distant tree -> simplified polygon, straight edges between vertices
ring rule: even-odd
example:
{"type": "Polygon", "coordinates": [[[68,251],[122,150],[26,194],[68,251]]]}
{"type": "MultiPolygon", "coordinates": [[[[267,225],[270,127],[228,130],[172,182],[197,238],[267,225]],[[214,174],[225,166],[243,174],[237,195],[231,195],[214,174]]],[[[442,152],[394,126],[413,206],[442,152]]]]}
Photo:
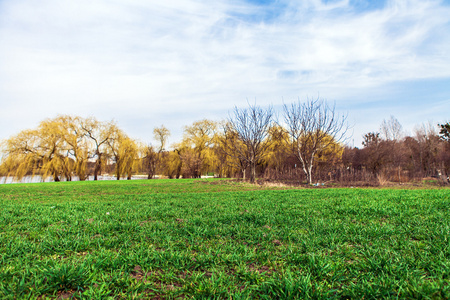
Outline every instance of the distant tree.
{"type": "Polygon", "coordinates": [[[364,164],[362,150],[356,147],[345,146],[342,157],[342,167],[339,171],[340,177],[341,182],[346,183],[350,183],[350,182],[366,180],[371,174],[364,172],[364,164]],[[366,175],[369,174],[369,176],[366,175]]]}
{"type": "Polygon", "coordinates": [[[231,130],[229,124],[228,126],[225,122],[223,126],[224,129],[223,133],[218,136],[218,146],[216,150],[216,154],[219,158],[222,166],[222,170],[230,176],[238,172],[240,172],[244,181],[246,178],[246,171],[248,167],[248,160],[242,155],[238,155],[239,153],[243,154],[246,153],[246,147],[244,143],[239,139],[237,132],[231,130]],[[237,152],[236,149],[240,149],[237,152]]]}
{"type": "Polygon", "coordinates": [[[270,144],[268,140],[269,130],[273,122],[273,108],[271,107],[264,109],[258,106],[249,104],[249,108],[241,109],[235,107],[224,128],[225,136],[234,137],[227,142],[233,142],[229,145],[232,151],[228,151],[228,155],[235,159],[241,163],[250,167],[250,182],[256,182],[256,167],[267,154],[270,144]]]}
{"type": "Polygon", "coordinates": [[[445,141],[450,142],[450,122],[445,123],[447,124],[439,124],[440,128],[440,132],[439,132],[441,139],[445,141]]]}
{"type": "Polygon", "coordinates": [[[73,163],[69,158],[67,154],[68,149],[65,143],[65,132],[58,119],[48,119],[40,123],[37,131],[39,142],[36,154],[39,158],[41,162],[41,166],[40,167],[44,177],[51,176],[53,177],[54,181],[60,181],[62,177],[63,177],[70,181],[72,178],[72,171],[73,163]]]}
{"type": "Polygon", "coordinates": [[[170,132],[164,125],[160,125],[162,126],[154,128],[153,133],[154,140],[158,141],[159,146],[154,146],[150,144],[145,146],[140,147],[142,154],[142,164],[143,168],[147,174],[147,179],[151,179],[155,176],[158,169],[161,169],[161,165],[163,160],[166,155],[165,149],[168,138],[170,136],[170,132]]]}
{"type": "Polygon", "coordinates": [[[201,174],[201,171],[203,167],[203,161],[201,157],[196,153],[194,149],[188,147],[184,147],[180,149],[180,158],[182,163],[181,172],[183,178],[200,178],[201,174]]]}
{"type": "Polygon", "coordinates": [[[59,181],[63,178],[70,181],[72,178],[72,173],[77,170],[81,172],[79,163],[80,155],[74,156],[77,145],[71,145],[72,138],[70,128],[74,123],[61,115],[60,117],[45,120],[40,123],[37,129],[22,131],[17,135],[7,140],[5,149],[6,159],[2,162],[3,167],[9,174],[21,179],[25,175],[38,173],[44,177],[51,176],[54,181],[59,181]]]}
{"type": "Polygon", "coordinates": [[[404,143],[402,143],[404,136],[403,128],[399,121],[392,115],[389,120],[383,120],[380,126],[380,130],[384,138],[385,142],[384,146],[389,148],[388,154],[390,165],[388,168],[395,169],[397,170],[397,178],[398,182],[401,182],[401,178],[402,164],[404,162],[406,153],[404,146],[404,143]]]}
{"type": "Polygon", "coordinates": [[[129,181],[134,170],[137,166],[138,158],[138,148],[136,142],[130,138],[121,130],[116,126],[112,125],[110,129],[111,133],[109,139],[107,140],[107,144],[109,147],[108,151],[109,155],[113,160],[115,164],[115,171],[117,180],[120,180],[121,176],[126,176],[129,181]]]}
{"type": "Polygon", "coordinates": [[[440,159],[443,163],[443,170],[444,168],[446,175],[447,173],[447,183],[450,183],[450,181],[448,180],[450,172],[450,122],[446,122],[448,123],[438,125],[440,126],[440,131],[439,133],[441,140],[446,141],[445,145],[442,147],[442,151],[440,153],[440,159]]]}
{"type": "Polygon", "coordinates": [[[70,182],[75,174],[79,180],[85,180],[88,175],[88,161],[94,161],[95,165],[94,174],[94,181],[101,172],[102,166],[107,163],[108,158],[113,157],[117,167],[116,172],[127,175],[130,179],[132,172],[136,171],[139,154],[136,142],[126,136],[117,126],[114,122],[100,122],[93,118],[85,119],[77,116],[61,115],[55,118],[42,121],[36,129],[25,130],[3,142],[2,151],[2,159],[0,167],[0,172],[20,179],[24,176],[38,174],[44,177],[52,177],[55,182],[64,179],[70,182]]]}
{"type": "Polygon", "coordinates": [[[268,139],[270,141],[268,149],[268,153],[265,159],[267,165],[266,174],[271,177],[280,177],[289,167],[287,163],[291,155],[290,146],[288,143],[289,138],[288,137],[287,131],[278,124],[274,124],[269,130],[269,134],[268,139]]]}
{"type": "Polygon", "coordinates": [[[303,103],[299,102],[292,103],[291,105],[284,105],[284,121],[287,127],[287,132],[293,149],[293,153],[300,162],[309,184],[312,184],[312,172],[317,154],[325,150],[342,141],[348,129],[346,116],[337,114],[334,107],[329,106],[326,101],[317,99],[310,99],[303,103]]]}
{"type": "Polygon", "coordinates": [[[39,145],[39,139],[36,130],[25,130],[20,132],[16,135],[3,142],[3,157],[1,166],[2,172],[6,175],[15,177],[19,179],[23,178],[25,175],[29,174],[33,175],[39,171],[40,159],[37,154],[39,145]]]}
{"type": "Polygon", "coordinates": [[[315,167],[317,176],[318,174],[322,178],[326,178],[329,180],[333,180],[333,176],[335,168],[342,162],[342,158],[344,150],[344,146],[339,142],[337,142],[330,136],[321,143],[328,144],[329,146],[325,147],[320,151],[316,153],[314,160],[315,167]],[[327,140],[330,139],[331,141],[327,140]]]}
{"type": "Polygon", "coordinates": [[[363,136],[363,140],[362,144],[364,147],[361,152],[361,164],[365,165],[367,169],[375,175],[377,175],[384,165],[386,164],[388,152],[378,132],[369,132],[363,136]]]}
{"type": "Polygon", "coordinates": [[[171,179],[174,178],[178,178],[181,176],[182,164],[180,157],[179,151],[180,150],[176,149],[172,151],[167,151],[163,161],[162,162],[162,170],[164,175],[169,176],[167,177],[171,179]]]}
{"type": "Polygon", "coordinates": [[[64,141],[66,145],[67,155],[69,158],[73,160],[73,171],[80,181],[86,180],[87,176],[87,164],[89,157],[89,150],[87,141],[85,135],[85,133],[82,128],[82,118],[74,116],[63,115],[56,118],[57,123],[56,123],[60,130],[63,134],[64,141]]]}
{"type": "Polygon", "coordinates": [[[415,166],[415,172],[422,176],[432,176],[436,174],[436,170],[439,168],[438,155],[441,148],[439,144],[441,143],[437,132],[432,124],[423,124],[415,128],[414,133],[413,142],[409,139],[405,140],[405,145],[408,150],[409,158],[415,166]]]}
{"type": "Polygon", "coordinates": [[[142,153],[142,166],[147,175],[147,179],[151,179],[155,176],[157,167],[159,161],[159,157],[160,153],[158,153],[153,145],[149,144],[150,145],[141,145],[140,150],[142,153]]]}
{"type": "Polygon", "coordinates": [[[399,121],[393,116],[391,115],[389,120],[384,119],[382,123],[381,122],[380,130],[385,140],[392,141],[397,141],[401,140],[404,135],[403,130],[403,128],[399,121]]]}
{"type": "Polygon", "coordinates": [[[194,122],[191,126],[185,126],[183,139],[179,147],[180,151],[180,155],[183,165],[184,173],[189,175],[189,177],[199,178],[202,173],[206,173],[210,171],[214,171],[215,167],[217,164],[217,158],[213,149],[217,141],[217,122],[205,119],[203,120],[194,122]]]}
{"type": "Polygon", "coordinates": [[[170,135],[170,131],[163,125],[160,126],[162,127],[155,127],[153,131],[153,133],[154,139],[158,141],[159,143],[159,147],[157,150],[158,153],[160,153],[165,150],[165,149],[167,142],[168,139],[170,135]]]}
{"type": "Polygon", "coordinates": [[[369,132],[363,136],[363,140],[362,145],[365,147],[369,147],[373,145],[375,145],[375,146],[379,144],[381,140],[380,135],[380,133],[376,132],[369,132]]]}
{"type": "Polygon", "coordinates": [[[103,165],[106,164],[107,159],[108,143],[114,133],[116,126],[114,122],[100,122],[91,116],[90,118],[84,119],[81,123],[81,127],[88,141],[89,145],[89,158],[95,160],[94,173],[94,180],[98,180],[98,175],[100,175],[102,170],[103,165]]]}

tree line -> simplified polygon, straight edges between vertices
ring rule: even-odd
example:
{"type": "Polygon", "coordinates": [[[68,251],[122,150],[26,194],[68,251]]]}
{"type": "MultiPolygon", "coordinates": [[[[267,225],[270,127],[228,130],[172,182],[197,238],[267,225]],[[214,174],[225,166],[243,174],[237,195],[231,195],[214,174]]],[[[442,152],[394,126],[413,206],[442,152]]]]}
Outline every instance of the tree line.
{"type": "Polygon", "coordinates": [[[197,178],[203,175],[213,175],[217,177],[238,177],[254,182],[259,178],[296,181],[308,183],[329,181],[345,183],[358,182],[406,181],[416,178],[443,176],[450,173],[450,158],[449,123],[441,125],[439,134],[431,125],[418,128],[413,136],[405,136],[398,121],[392,117],[380,126],[380,132],[371,132],[364,135],[363,148],[352,148],[345,145],[345,137],[349,128],[346,116],[335,111],[335,107],[320,99],[309,99],[303,103],[299,101],[283,105],[282,117],[276,118],[273,107],[265,108],[250,104],[245,108],[234,108],[224,121],[201,120],[184,127],[183,139],[169,148],[167,144],[170,132],[164,125],[153,129],[154,144],[146,144],[131,138],[112,121],[102,122],[92,117],[86,118],[65,115],[42,121],[36,129],[25,130],[2,142],[2,160],[0,166],[0,175],[13,176],[19,179],[27,175],[51,176],[55,181],[78,179],[85,180],[91,176],[95,181],[103,173],[115,174],[117,179],[124,178],[130,179],[133,174],[145,174],[149,180],[158,176],[170,178],[197,178]]]}
{"type": "Polygon", "coordinates": [[[380,126],[379,131],[369,132],[363,136],[363,149],[345,147],[342,159],[341,177],[345,177],[347,181],[377,182],[381,184],[385,182],[407,182],[413,180],[418,181],[424,178],[433,179],[449,183],[450,167],[450,123],[433,125],[434,124],[423,124],[416,127],[412,135],[405,134],[399,121],[392,116],[388,120],[384,120],[380,126]]]}

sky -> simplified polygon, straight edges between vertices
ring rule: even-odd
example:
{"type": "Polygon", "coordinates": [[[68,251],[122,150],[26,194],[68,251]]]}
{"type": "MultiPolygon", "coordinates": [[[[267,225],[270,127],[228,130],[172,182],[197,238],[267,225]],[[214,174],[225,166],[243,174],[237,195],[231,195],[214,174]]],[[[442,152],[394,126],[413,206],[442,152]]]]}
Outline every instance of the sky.
{"type": "Polygon", "coordinates": [[[153,143],[153,128],[164,125],[172,132],[170,143],[181,141],[184,126],[203,119],[223,120],[227,118],[234,107],[244,108],[250,103],[265,107],[271,105],[280,112],[284,103],[320,98],[335,106],[336,112],[347,115],[350,126],[347,144],[360,147],[363,134],[378,130],[382,121],[393,116],[402,124],[406,133],[412,135],[416,127],[429,122],[435,124],[450,121],[450,1],[402,0],[222,0],[95,0],[0,0],[0,140],[6,139],[25,129],[36,128],[41,120],[64,114],[86,117],[93,116],[102,121],[114,120],[128,135],[145,143],[153,143]]]}

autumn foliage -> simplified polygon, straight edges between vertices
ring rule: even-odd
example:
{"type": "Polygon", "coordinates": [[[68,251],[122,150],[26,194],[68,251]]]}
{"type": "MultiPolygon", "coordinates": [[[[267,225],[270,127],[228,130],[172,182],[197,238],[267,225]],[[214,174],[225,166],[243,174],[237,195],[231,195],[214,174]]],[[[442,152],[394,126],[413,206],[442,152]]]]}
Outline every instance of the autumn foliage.
{"type": "Polygon", "coordinates": [[[414,136],[405,135],[396,119],[392,117],[381,124],[380,131],[366,133],[361,148],[352,148],[343,144],[346,123],[323,101],[312,100],[304,104],[296,103],[285,107],[284,121],[275,120],[272,108],[265,109],[251,105],[246,109],[235,108],[229,119],[219,122],[211,120],[200,120],[184,128],[183,140],[168,147],[167,142],[170,132],[165,126],[156,127],[153,132],[155,144],[148,144],[132,139],[114,122],[103,122],[93,118],[84,118],[73,116],[60,116],[42,121],[36,129],[25,130],[3,142],[0,175],[19,178],[32,175],[51,177],[54,181],[87,180],[96,180],[103,174],[114,175],[116,179],[130,179],[134,175],[141,175],[145,178],[195,178],[206,176],[243,178],[255,182],[257,178],[312,184],[316,183],[359,184],[377,185],[395,182],[399,183],[427,178],[445,182],[450,171],[450,144],[448,140],[448,124],[440,125],[440,134],[430,125],[416,128],[414,136]]]}

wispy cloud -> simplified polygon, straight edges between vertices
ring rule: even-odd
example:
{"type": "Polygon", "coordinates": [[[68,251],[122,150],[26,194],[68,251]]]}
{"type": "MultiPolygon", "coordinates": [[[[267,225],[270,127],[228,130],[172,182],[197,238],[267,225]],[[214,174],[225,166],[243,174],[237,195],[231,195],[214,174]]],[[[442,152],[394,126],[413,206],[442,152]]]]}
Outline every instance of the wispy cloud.
{"type": "MultiPolygon", "coordinates": [[[[412,80],[450,78],[450,5],[440,1],[401,0],[382,2],[382,6],[373,6],[372,1],[292,1],[286,0],[259,2],[221,0],[212,2],[191,0],[153,1],[61,1],[51,0],[41,1],[0,1],[0,97],[2,104],[1,117],[12,120],[24,116],[20,123],[35,122],[58,113],[93,115],[106,119],[115,118],[144,139],[143,132],[162,123],[179,125],[183,121],[191,122],[203,117],[226,116],[226,111],[249,98],[256,98],[261,104],[316,94],[342,103],[366,101],[366,95],[381,87],[397,82],[412,80]],[[149,120],[138,128],[134,120],[149,120]]],[[[4,138],[18,130],[17,124],[9,129],[1,129],[0,136],[4,138]]]]}

